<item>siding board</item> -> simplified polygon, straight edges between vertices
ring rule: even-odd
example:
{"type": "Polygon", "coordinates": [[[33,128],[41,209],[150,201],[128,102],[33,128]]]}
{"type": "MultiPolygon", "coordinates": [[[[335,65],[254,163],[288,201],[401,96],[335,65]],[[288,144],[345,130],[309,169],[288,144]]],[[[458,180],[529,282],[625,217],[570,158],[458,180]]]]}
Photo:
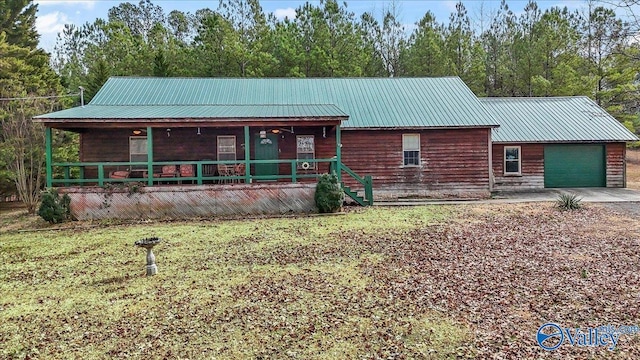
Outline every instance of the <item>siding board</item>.
{"type": "MultiPolygon", "coordinates": [[[[544,189],[544,144],[519,143],[507,144],[500,144],[493,144],[493,169],[495,181],[494,190],[544,189]],[[504,176],[503,172],[504,167],[503,163],[504,151],[504,146],[521,146],[522,158],[522,176],[504,176]]],[[[626,147],[625,143],[608,143],[606,146],[606,187],[625,187],[625,153],[626,147]]]]}
{"type": "Polygon", "coordinates": [[[606,174],[607,182],[606,180],[607,187],[613,187],[620,188],[626,186],[625,178],[626,160],[625,162],[626,152],[626,143],[610,143],[606,145],[606,174]]]}
{"type": "Polygon", "coordinates": [[[504,190],[535,189],[544,188],[544,144],[522,144],[515,143],[511,144],[493,144],[493,172],[495,181],[494,186],[495,191],[504,190]],[[522,159],[521,168],[521,176],[510,175],[504,176],[504,146],[520,146],[522,159]]]}
{"type": "MultiPolygon", "coordinates": [[[[445,193],[484,195],[489,193],[489,178],[488,149],[489,129],[403,130],[351,130],[342,132],[342,159],[346,165],[360,175],[372,175],[376,197],[393,197],[415,195],[441,195],[445,193]],[[416,134],[420,134],[420,154],[421,164],[417,167],[403,167],[402,134],[416,134]]],[[[346,185],[359,189],[361,185],[345,177],[346,185]]]]}

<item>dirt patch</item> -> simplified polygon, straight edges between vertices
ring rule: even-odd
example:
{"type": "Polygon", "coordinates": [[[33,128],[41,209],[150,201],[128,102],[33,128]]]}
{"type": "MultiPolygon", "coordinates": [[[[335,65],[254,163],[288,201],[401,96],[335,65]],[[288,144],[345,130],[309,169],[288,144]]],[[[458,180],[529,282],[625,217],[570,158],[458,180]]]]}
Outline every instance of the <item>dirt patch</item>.
{"type": "Polygon", "coordinates": [[[640,189],[640,150],[627,150],[627,166],[626,170],[627,180],[627,187],[631,189],[640,189]]]}

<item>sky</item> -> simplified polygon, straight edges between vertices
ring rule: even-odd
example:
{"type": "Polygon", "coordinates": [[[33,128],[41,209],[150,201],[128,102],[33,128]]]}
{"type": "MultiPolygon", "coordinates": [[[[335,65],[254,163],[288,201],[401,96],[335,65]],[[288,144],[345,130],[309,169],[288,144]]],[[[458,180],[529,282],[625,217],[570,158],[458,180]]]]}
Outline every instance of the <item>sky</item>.
{"type": "MultiPolygon", "coordinates": [[[[81,25],[87,22],[92,22],[97,18],[106,18],[109,9],[125,1],[101,0],[36,0],[38,7],[36,26],[41,37],[39,46],[48,51],[52,51],[58,34],[63,29],[65,24],[81,25]]],[[[450,0],[429,0],[417,1],[396,1],[399,8],[400,20],[408,31],[429,10],[434,13],[438,22],[446,22],[451,12],[455,10],[456,1],[450,0]]],[[[162,7],[167,15],[171,10],[179,10],[193,13],[197,10],[205,8],[218,9],[219,0],[183,1],[154,0],[153,3],[162,7]]],[[[295,17],[295,9],[306,1],[287,1],[261,0],[260,3],[265,13],[273,13],[277,18],[295,17]]],[[[348,0],[347,9],[353,12],[358,16],[365,12],[370,12],[380,18],[384,9],[390,7],[391,1],[374,1],[348,0]]],[[[480,9],[484,7],[486,14],[498,8],[500,4],[500,0],[463,0],[472,21],[479,19],[480,9]]],[[[537,0],[538,6],[544,9],[556,6],[567,7],[571,10],[582,9],[586,6],[584,0],[537,0]]],[[[528,1],[518,0],[506,0],[510,7],[516,14],[522,10],[528,1]]],[[[317,5],[320,1],[310,1],[317,5]]],[[[129,1],[137,4],[139,1],[129,1]]]]}

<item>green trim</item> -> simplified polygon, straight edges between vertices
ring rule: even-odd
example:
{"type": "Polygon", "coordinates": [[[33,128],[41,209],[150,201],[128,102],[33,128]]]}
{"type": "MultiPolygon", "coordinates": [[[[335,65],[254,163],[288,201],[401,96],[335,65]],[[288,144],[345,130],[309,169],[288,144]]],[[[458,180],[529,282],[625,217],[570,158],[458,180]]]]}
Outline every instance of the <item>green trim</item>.
{"type": "Polygon", "coordinates": [[[341,172],[342,172],[341,167],[342,166],[341,151],[342,144],[341,143],[341,126],[337,124],[336,129],[336,171],[339,183],[340,181],[341,183],[342,179],[341,172]]]}
{"type": "Polygon", "coordinates": [[[373,205],[373,184],[372,177],[368,175],[363,178],[356,174],[355,172],[345,165],[341,163],[341,170],[347,173],[351,177],[358,182],[364,186],[365,197],[358,196],[356,191],[351,190],[349,187],[344,186],[344,183],[341,182],[343,189],[344,193],[363,206],[373,205]]]}
{"type": "Polygon", "coordinates": [[[46,187],[52,187],[53,181],[53,171],[52,150],[52,129],[49,127],[45,127],[45,146],[46,154],[45,152],[46,160],[46,187]]]}
{"type": "MultiPolygon", "coordinates": [[[[180,165],[195,165],[198,173],[191,177],[162,178],[162,182],[173,183],[179,183],[183,181],[196,181],[200,184],[206,181],[244,180],[246,182],[247,176],[205,176],[202,171],[206,165],[229,164],[235,165],[242,161],[250,165],[248,168],[252,165],[259,164],[289,164],[291,171],[291,175],[265,175],[258,177],[252,174],[249,178],[250,182],[255,179],[266,180],[291,179],[293,183],[305,178],[317,178],[320,174],[299,174],[296,170],[298,159],[271,159],[269,160],[252,160],[246,161],[242,160],[210,161],[160,161],[148,163],[146,162],[75,162],[53,163],[51,167],[62,168],[62,174],[71,174],[60,179],[52,179],[52,184],[62,185],[66,186],[80,184],[97,183],[101,185],[108,183],[139,182],[147,183],[150,177],[140,178],[112,179],[108,177],[108,171],[113,168],[125,167],[130,168],[145,165],[149,166],[180,165]],[[98,170],[98,177],[90,179],[85,179],[83,174],[86,168],[93,168],[98,170]],[[81,175],[79,178],[73,178],[71,168],[78,168],[81,175]]],[[[316,163],[335,163],[335,159],[310,159],[306,161],[316,163]]],[[[153,181],[158,181],[158,178],[154,178],[153,181]]]]}
{"type": "Polygon", "coordinates": [[[99,186],[103,186],[105,177],[104,174],[104,164],[99,164],[98,167],[98,184],[99,186]]]}
{"type": "Polygon", "coordinates": [[[244,153],[245,151],[244,157],[245,155],[245,183],[249,183],[251,182],[250,151],[250,131],[249,126],[244,126],[244,140],[245,148],[244,153]]]}
{"type": "Polygon", "coordinates": [[[152,187],[153,183],[153,132],[153,128],[148,126],[147,129],[147,172],[148,176],[147,185],[152,187]]]}

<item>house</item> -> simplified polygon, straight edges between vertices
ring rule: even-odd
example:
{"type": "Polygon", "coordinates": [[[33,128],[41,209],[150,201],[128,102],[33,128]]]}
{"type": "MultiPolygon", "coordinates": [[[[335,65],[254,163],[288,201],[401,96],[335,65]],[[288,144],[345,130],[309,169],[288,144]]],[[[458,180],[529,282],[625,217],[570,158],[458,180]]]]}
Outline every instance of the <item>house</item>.
{"type": "MultiPolygon", "coordinates": [[[[416,196],[441,197],[453,196],[487,197],[493,189],[494,181],[499,187],[538,186],[543,175],[529,160],[536,146],[551,146],[552,140],[531,138],[526,145],[511,134],[511,124],[501,129],[501,122],[517,125],[523,118],[502,113],[490,101],[478,99],[459,78],[239,79],[211,78],[142,78],[114,77],[109,79],[88,105],[35,117],[46,127],[47,151],[47,186],[57,186],[72,197],[72,212],[80,218],[131,217],[179,217],[312,211],[315,182],[320,173],[335,172],[343,183],[347,194],[362,205],[371,204],[376,199],[416,196]],[[80,158],[78,163],[53,163],[51,146],[52,128],[80,133],[80,158]],[[513,159],[508,159],[508,175],[504,171],[504,156],[495,152],[506,151],[511,158],[517,146],[518,174],[512,173],[513,159]]],[[[611,145],[612,154],[624,152],[624,141],[635,140],[634,136],[609,118],[601,130],[614,132],[613,137],[589,142],[611,145]]],[[[611,186],[624,186],[619,175],[621,163],[611,167],[611,186]]],[[[587,145],[573,138],[571,144],[587,145]]],[[[592,111],[607,114],[601,108],[592,111]]]]}
{"type": "Polygon", "coordinates": [[[588,97],[573,97],[533,98],[481,98],[480,100],[500,123],[500,127],[492,132],[493,151],[492,164],[494,179],[493,190],[509,190],[574,187],[626,187],[625,173],[626,143],[639,139],[588,97]]]}

